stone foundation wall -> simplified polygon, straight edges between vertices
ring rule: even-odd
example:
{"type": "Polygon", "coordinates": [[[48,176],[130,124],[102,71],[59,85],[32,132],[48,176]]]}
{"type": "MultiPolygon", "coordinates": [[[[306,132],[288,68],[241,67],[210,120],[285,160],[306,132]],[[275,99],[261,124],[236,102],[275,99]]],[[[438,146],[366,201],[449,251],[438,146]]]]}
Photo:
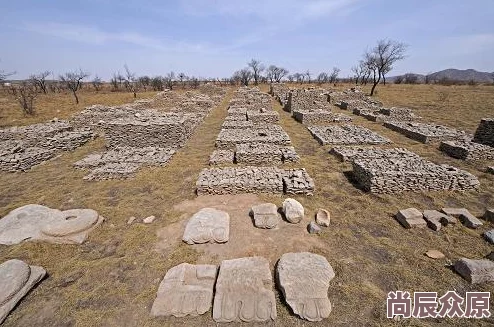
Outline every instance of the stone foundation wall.
{"type": "Polygon", "coordinates": [[[322,110],[317,110],[313,111],[293,111],[292,114],[293,118],[299,122],[305,125],[315,125],[328,123],[339,122],[351,122],[352,118],[348,116],[342,114],[334,113],[330,111],[322,110]]]}
{"type": "Polygon", "coordinates": [[[441,142],[439,149],[443,152],[454,158],[465,160],[494,160],[494,148],[483,144],[473,142],[466,140],[462,140],[458,141],[445,141],[441,142]]]}
{"type": "Polygon", "coordinates": [[[278,165],[287,162],[296,162],[300,159],[293,147],[287,147],[264,143],[252,143],[248,144],[239,144],[236,146],[235,157],[235,162],[238,163],[250,165],[258,165],[269,164],[278,165]]]}
{"type": "Polygon", "coordinates": [[[494,147],[494,118],[483,118],[480,123],[475,133],[473,141],[477,143],[479,143],[493,147],[494,147]]]}
{"type": "Polygon", "coordinates": [[[344,125],[322,126],[309,126],[308,128],[313,136],[321,145],[334,144],[345,144],[349,145],[370,144],[383,144],[390,143],[389,139],[385,138],[374,132],[366,128],[359,126],[346,124],[344,125]]]}
{"type": "Polygon", "coordinates": [[[400,122],[395,121],[384,123],[384,126],[399,133],[404,135],[409,138],[413,139],[422,143],[435,143],[448,140],[460,140],[470,137],[467,133],[455,129],[440,125],[411,122],[400,122]]]}
{"type": "Polygon", "coordinates": [[[276,193],[281,194],[285,193],[292,194],[312,194],[314,190],[314,183],[304,169],[281,169],[274,167],[227,167],[225,168],[211,168],[202,170],[196,183],[197,191],[197,195],[211,195],[228,194],[251,193],[276,193]]]}
{"type": "Polygon", "coordinates": [[[474,189],[478,189],[480,183],[474,175],[451,166],[445,165],[438,165],[422,158],[415,154],[410,152],[409,156],[404,156],[400,159],[394,158],[364,159],[358,159],[353,161],[353,175],[361,187],[366,191],[374,193],[396,193],[406,191],[412,191],[416,192],[425,191],[439,191],[443,190],[456,191],[461,191],[474,189]]]}
{"type": "Polygon", "coordinates": [[[237,144],[246,143],[267,143],[286,146],[292,144],[288,135],[279,125],[271,125],[270,127],[245,129],[224,129],[220,131],[215,144],[218,149],[233,149],[237,144]]]}

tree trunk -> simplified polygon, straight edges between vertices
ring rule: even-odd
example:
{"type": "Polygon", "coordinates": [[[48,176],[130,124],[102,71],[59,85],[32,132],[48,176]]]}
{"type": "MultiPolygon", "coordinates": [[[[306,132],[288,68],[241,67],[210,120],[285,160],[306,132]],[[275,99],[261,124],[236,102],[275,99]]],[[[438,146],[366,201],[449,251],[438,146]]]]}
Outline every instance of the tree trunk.
{"type": "Polygon", "coordinates": [[[386,85],[386,80],[385,75],[381,76],[383,77],[383,85],[386,85]]]}
{"type": "Polygon", "coordinates": [[[373,96],[374,94],[375,89],[379,83],[381,79],[381,75],[379,72],[378,77],[376,81],[375,73],[374,72],[373,82],[373,86],[371,90],[370,96],[373,96]]]}
{"type": "Polygon", "coordinates": [[[79,104],[79,100],[77,95],[75,90],[74,92],[73,90],[73,94],[75,98],[76,102],[76,104],[79,104]]]}

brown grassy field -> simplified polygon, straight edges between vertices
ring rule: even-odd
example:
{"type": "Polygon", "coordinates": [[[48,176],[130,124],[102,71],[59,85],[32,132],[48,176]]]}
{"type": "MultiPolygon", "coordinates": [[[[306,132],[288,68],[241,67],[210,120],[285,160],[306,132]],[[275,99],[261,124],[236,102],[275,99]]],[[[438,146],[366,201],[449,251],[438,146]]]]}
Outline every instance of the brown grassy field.
{"type": "MultiPolygon", "coordinates": [[[[205,120],[185,146],[177,153],[166,167],[142,169],[134,179],[96,182],[82,181],[85,172],[73,169],[72,164],[89,153],[104,148],[103,140],[99,139],[25,173],[0,173],[0,216],[21,205],[36,203],[62,209],[85,207],[95,209],[106,218],[105,223],[91,234],[88,241],[81,246],[28,243],[12,246],[0,246],[0,261],[15,258],[46,268],[50,276],[21,301],[5,322],[6,326],[215,326],[210,313],[195,318],[152,318],[149,313],[160,281],[168,269],[182,262],[219,264],[221,260],[249,255],[262,255],[269,258],[272,270],[281,252],[309,250],[324,255],[336,272],[328,293],[334,308],[329,318],[320,323],[308,323],[295,317],[277,294],[278,317],[272,326],[301,326],[310,325],[333,326],[469,326],[492,325],[494,320],[438,319],[392,321],[386,318],[386,294],[393,290],[420,291],[435,291],[442,295],[448,290],[455,290],[464,295],[467,290],[494,291],[494,286],[489,284],[472,286],[445,265],[460,257],[481,258],[491,251],[491,246],[481,238],[481,233],[493,227],[488,223],[474,231],[459,225],[445,228],[438,232],[427,230],[404,230],[392,217],[398,210],[414,206],[420,210],[454,206],[465,207],[478,216],[493,205],[494,176],[484,172],[485,163],[470,164],[444,156],[434,145],[424,145],[362,118],[353,116],[355,123],[367,127],[392,140],[396,146],[405,147],[435,162],[452,164],[476,175],[481,182],[481,190],[462,193],[443,192],[384,195],[367,194],[354,187],[346,176],[351,166],[338,161],[312,138],[306,128],[294,120],[275,103],[274,108],[280,113],[281,123],[302,159],[296,166],[305,167],[314,179],[317,189],[313,197],[296,197],[306,207],[306,219],[299,225],[284,226],[276,231],[257,231],[253,226],[244,233],[235,230],[235,226],[245,226],[249,213],[236,208],[246,208],[248,203],[268,200],[281,206],[284,196],[258,196],[209,199],[195,196],[195,181],[201,169],[205,168],[226,113],[227,103],[234,90],[230,90],[226,98],[205,120]],[[183,223],[194,209],[202,205],[212,205],[228,209],[232,219],[231,246],[189,246],[181,242],[183,223]],[[306,234],[305,228],[319,207],[329,209],[333,224],[318,236],[306,234]],[[151,225],[125,223],[130,216],[143,218],[154,214],[158,219],[151,225]],[[423,253],[430,249],[438,249],[446,255],[446,259],[438,260],[428,259],[423,253]]],[[[473,132],[481,117],[494,117],[494,88],[490,86],[389,85],[378,89],[377,97],[387,105],[412,107],[426,121],[442,123],[473,132]]],[[[10,99],[0,98],[1,125],[26,124],[55,118],[64,118],[90,104],[118,104],[132,101],[132,94],[115,93],[93,94],[81,94],[81,106],[73,106],[69,95],[40,98],[37,117],[23,117],[10,99]]]]}

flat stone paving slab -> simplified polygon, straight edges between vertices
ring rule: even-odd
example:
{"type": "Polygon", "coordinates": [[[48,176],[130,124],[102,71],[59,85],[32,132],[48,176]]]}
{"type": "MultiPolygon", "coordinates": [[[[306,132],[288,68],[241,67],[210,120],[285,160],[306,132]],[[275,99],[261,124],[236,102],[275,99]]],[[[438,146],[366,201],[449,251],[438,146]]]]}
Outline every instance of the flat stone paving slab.
{"type": "Polygon", "coordinates": [[[213,319],[217,322],[262,322],[273,321],[277,318],[275,297],[272,287],[272,279],[268,261],[262,257],[248,257],[222,261],[215,289],[216,293],[214,298],[213,311],[213,319]]]}
{"type": "Polygon", "coordinates": [[[188,222],[185,229],[183,237],[183,241],[189,244],[214,243],[226,243],[229,239],[229,227],[230,219],[229,214],[223,211],[212,208],[204,208],[193,215],[188,222]]]}
{"type": "Polygon", "coordinates": [[[470,213],[467,209],[463,208],[444,208],[440,209],[446,214],[457,218],[467,227],[470,228],[475,229],[479,227],[484,224],[480,221],[480,220],[470,213]]]}
{"type": "Polygon", "coordinates": [[[279,286],[286,301],[295,314],[304,319],[311,321],[319,321],[328,317],[332,309],[331,303],[328,297],[329,282],[335,277],[334,270],[324,256],[306,252],[300,253],[286,253],[279,260],[276,273],[279,286]]]}
{"type": "Polygon", "coordinates": [[[183,263],[168,270],[158,289],[157,296],[152,306],[151,313],[154,316],[172,316],[179,317],[200,315],[206,313],[211,308],[213,297],[213,292],[217,271],[217,266],[213,265],[195,265],[183,263]]]}
{"type": "Polygon", "coordinates": [[[36,266],[31,266],[20,260],[14,259],[5,262],[0,265],[0,325],[15,307],[20,300],[46,275],[46,271],[42,267],[36,266]]]}
{"type": "Polygon", "coordinates": [[[423,216],[421,212],[415,208],[409,208],[407,209],[403,209],[399,211],[396,215],[396,219],[406,228],[423,228],[427,226],[427,222],[423,219],[423,216]]]}

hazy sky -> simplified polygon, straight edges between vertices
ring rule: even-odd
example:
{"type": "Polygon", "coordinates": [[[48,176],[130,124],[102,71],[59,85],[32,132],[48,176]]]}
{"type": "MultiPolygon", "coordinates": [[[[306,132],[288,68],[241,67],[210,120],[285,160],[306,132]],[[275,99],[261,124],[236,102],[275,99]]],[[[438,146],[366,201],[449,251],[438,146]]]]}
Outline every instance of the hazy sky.
{"type": "Polygon", "coordinates": [[[116,71],[123,71],[124,63],[140,75],[156,75],[174,71],[202,77],[229,77],[233,71],[244,67],[249,59],[256,58],[267,64],[281,65],[292,72],[309,70],[314,75],[322,71],[330,71],[333,66],[341,67],[341,76],[347,76],[364,51],[374,45],[378,39],[389,38],[409,44],[408,57],[397,65],[391,75],[409,72],[424,73],[450,68],[494,71],[494,0],[258,0],[169,0],[88,0],[80,1],[0,0],[0,70],[17,71],[16,79],[47,70],[58,74],[79,68],[107,79],[116,71]]]}

